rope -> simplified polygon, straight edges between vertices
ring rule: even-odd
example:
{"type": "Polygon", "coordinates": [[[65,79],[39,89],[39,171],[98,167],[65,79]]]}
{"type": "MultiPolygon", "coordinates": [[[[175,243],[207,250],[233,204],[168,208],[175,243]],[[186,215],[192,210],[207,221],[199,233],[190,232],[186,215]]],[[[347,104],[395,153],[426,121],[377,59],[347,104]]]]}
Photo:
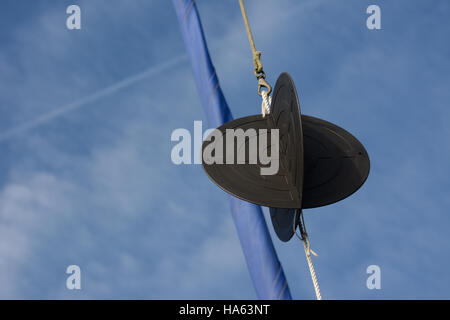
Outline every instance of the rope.
{"type": "MultiPolygon", "coordinates": [[[[251,31],[243,0],[239,0],[241,10],[247,33],[253,55],[254,69],[255,76],[258,80],[258,93],[262,98],[261,114],[264,118],[266,114],[270,114],[270,106],[272,102],[270,95],[272,89],[269,83],[265,79],[265,75],[261,61],[261,52],[256,50],[254,40],[251,31]],[[260,90],[265,87],[268,90],[260,90]]],[[[322,300],[319,286],[317,278],[311,258],[311,254],[318,256],[310,247],[310,244],[307,232],[306,232],[303,214],[300,210],[296,212],[300,212],[299,221],[299,227],[301,235],[298,235],[296,228],[296,220],[295,218],[293,228],[296,235],[303,243],[308,264],[317,299],[318,300],[322,300]]]]}
{"type": "Polygon", "coordinates": [[[264,73],[263,70],[262,64],[260,60],[261,52],[256,50],[256,49],[253,37],[251,31],[246,12],[244,4],[242,0],[239,0],[240,5],[242,14],[250,44],[252,50],[255,69],[255,73],[256,77],[259,74],[264,73]]]}
{"type": "Polygon", "coordinates": [[[310,243],[308,235],[306,229],[303,214],[300,210],[299,218],[299,222],[300,236],[296,230],[296,219],[294,219],[294,223],[293,228],[296,235],[303,243],[307,261],[311,276],[316,296],[317,300],[322,300],[318,281],[312,261],[311,254],[318,256],[310,247],[310,243]]]}
{"type": "Polygon", "coordinates": [[[261,112],[263,117],[265,117],[266,114],[270,114],[270,106],[272,102],[271,96],[269,95],[268,95],[266,90],[263,90],[262,93],[262,108],[261,112]]]}
{"type": "Polygon", "coordinates": [[[305,240],[307,241],[303,241],[304,246],[308,265],[313,283],[314,288],[316,295],[317,300],[322,300],[322,299],[319,286],[317,277],[315,272],[310,253],[309,252],[313,253],[316,257],[317,256],[309,247],[309,240],[305,240]],[[308,242],[308,244],[305,243],[308,242]]]}
{"type": "MultiPolygon", "coordinates": [[[[270,95],[272,89],[269,83],[265,79],[265,73],[263,70],[261,59],[261,52],[256,50],[255,44],[248,20],[243,0],[239,0],[239,2],[242,14],[246,29],[251,48],[253,56],[254,70],[255,75],[258,80],[258,87],[257,91],[260,96],[263,96],[262,88],[267,88],[267,94],[270,95]]],[[[265,114],[263,111],[263,117],[265,114]]]]}

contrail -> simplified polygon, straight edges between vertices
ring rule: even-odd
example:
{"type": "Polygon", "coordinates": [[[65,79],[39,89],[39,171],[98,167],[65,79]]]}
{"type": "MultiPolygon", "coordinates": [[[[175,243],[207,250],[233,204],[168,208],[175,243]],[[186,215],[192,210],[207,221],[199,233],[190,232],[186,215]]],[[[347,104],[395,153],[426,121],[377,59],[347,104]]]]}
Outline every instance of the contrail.
{"type": "Polygon", "coordinates": [[[131,85],[150,76],[160,73],[177,65],[187,59],[186,55],[180,55],[156,66],[153,66],[142,72],[128,77],[108,87],[104,88],[85,97],[66,105],[49,112],[34,119],[19,125],[11,129],[0,134],[0,142],[4,141],[14,136],[25,132],[49,121],[66,113],[79,108],[89,103],[113,93],[118,90],[131,85]]]}
{"type": "MultiPolygon", "coordinates": [[[[0,143],[14,136],[25,132],[47,122],[64,114],[84,106],[86,104],[94,101],[115,92],[116,91],[151,76],[171,68],[188,59],[186,55],[180,55],[156,66],[153,66],[142,72],[131,76],[124,79],[119,82],[69,104],[56,109],[27,122],[19,125],[0,134],[0,143]]],[[[295,15],[306,7],[315,7],[324,0],[315,0],[304,3],[293,8],[287,13],[280,15],[277,20],[281,20],[283,21],[295,15]]],[[[210,48],[214,50],[223,46],[220,42],[213,42],[210,48]]],[[[273,25],[267,25],[262,27],[255,27],[255,31],[262,32],[273,25]]]]}

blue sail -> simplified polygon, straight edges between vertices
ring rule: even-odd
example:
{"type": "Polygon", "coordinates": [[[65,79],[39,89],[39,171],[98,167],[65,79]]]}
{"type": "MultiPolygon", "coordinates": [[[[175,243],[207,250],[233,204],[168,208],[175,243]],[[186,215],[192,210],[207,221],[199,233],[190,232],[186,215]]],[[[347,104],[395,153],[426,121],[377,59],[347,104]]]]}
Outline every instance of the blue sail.
{"type": "MultiPolygon", "coordinates": [[[[285,275],[275,250],[260,206],[249,203],[230,196],[231,210],[242,248],[258,299],[292,299],[285,275]]],[[[209,54],[195,1],[191,0],[172,0],[177,14],[188,55],[191,63],[195,80],[200,98],[209,123],[209,127],[217,127],[233,119],[232,115],[219,84],[217,76],[209,54]]]]}

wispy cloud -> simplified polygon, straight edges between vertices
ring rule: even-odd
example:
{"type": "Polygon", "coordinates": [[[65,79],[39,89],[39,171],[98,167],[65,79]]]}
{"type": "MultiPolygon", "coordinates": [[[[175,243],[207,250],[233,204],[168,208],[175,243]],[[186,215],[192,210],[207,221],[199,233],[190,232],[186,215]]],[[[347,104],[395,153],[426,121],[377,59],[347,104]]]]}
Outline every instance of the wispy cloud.
{"type": "Polygon", "coordinates": [[[0,133],[0,142],[19,134],[21,134],[29,130],[37,127],[62,115],[80,108],[90,103],[116,92],[142,80],[168,70],[178,65],[186,59],[185,55],[180,55],[156,66],[153,66],[142,72],[128,77],[112,85],[64,106],[57,108],[34,119],[17,126],[2,133],[0,133]]]}

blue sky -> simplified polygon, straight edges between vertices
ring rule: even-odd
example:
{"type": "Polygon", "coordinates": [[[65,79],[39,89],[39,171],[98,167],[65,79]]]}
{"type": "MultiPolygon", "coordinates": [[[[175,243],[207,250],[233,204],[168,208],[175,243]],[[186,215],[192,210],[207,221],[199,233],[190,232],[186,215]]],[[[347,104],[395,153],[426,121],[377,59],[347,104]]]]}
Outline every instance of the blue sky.
{"type": "MultiPolygon", "coordinates": [[[[192,129],[194,120],[205,120],[171,1],[49,1],[3,0],[0,21],[0,298],[42,298],[235,299],[256,298],[232,220],[227,196],[208,179],[199,165],[175,166],[170,160],[172,130],[179,128],[192,129]],[[68,31],[65,26],[67,5],[78,4],[82,11],[82,31],[68,31]],[[83,290],[66,290],[66,268],[73,263],[81,266],[83,290]]],[[[371,172],[365,185],[353,196],[332,206],[304,211],[313,249],[320,254],[314,260],[324,298],[342,299],[450,298],[449,190],[450,136],[450,86],[449,1],[415,1],[247,0],[247,10],[266,73],[272,85],[281,72],[288,71],[296,83],[303,112],[336,123],[354,134],[365,146],[371,158],[371,172]],[[371,31],[365,27],[366,9],[371,3],[381,6],[383,30],[371,31]],[[366,289],[366,267],[374,263],[381,267],[381,290],[366,289]]],[[[235,118],[261,112],[252,69],[251,55],[237,1],[198,1],[198,5],[211,54],[225,95],[235,118]]],[[[284,244],[271,234],[295,299],[313,299],[314,294],[301,243],[295,240],[284,244]]]]}

